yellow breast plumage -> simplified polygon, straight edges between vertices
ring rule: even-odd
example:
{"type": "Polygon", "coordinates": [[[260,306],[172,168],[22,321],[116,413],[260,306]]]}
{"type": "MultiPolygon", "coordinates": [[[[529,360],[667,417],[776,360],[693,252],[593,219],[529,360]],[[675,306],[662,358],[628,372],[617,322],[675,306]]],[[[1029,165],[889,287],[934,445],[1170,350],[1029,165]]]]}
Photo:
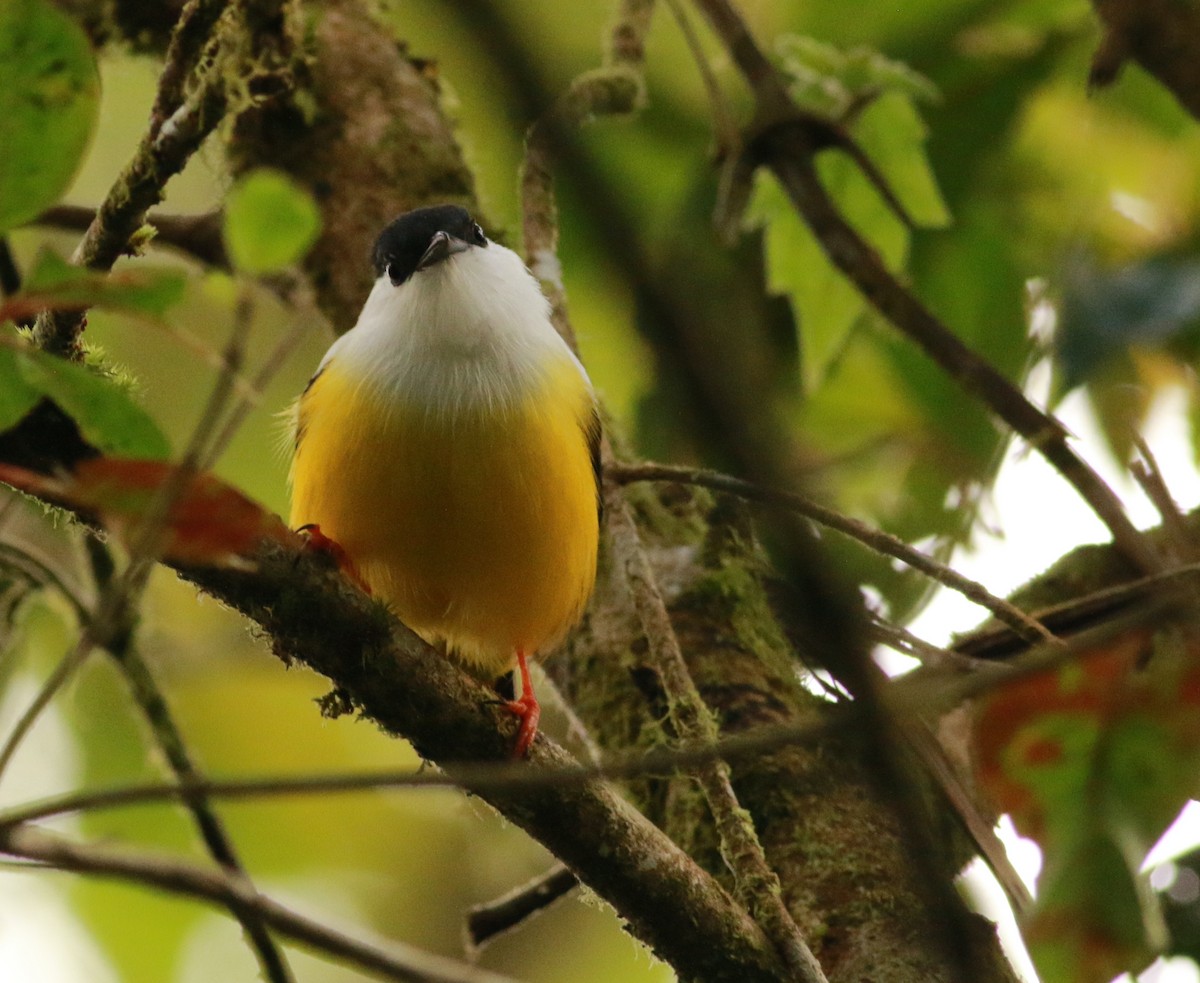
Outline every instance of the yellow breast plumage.
{"type": "Polygon", "coordinates": [[[595,426],[591,393],[575,365],[565,360],[550,368],[544,383],[510,407],[469,406],[454,414],[440,414],[425,407],[387,403],[387,395],[347,377],[335,360],[312,382],[300,409],[301,438],[294,459],[292,525],[314,523],[347,551],[373,592],[390,603],[401,620],[430,640],[443,640],[464,659],[494,676],[510,668],[518,648],[531,654],[559,639],[580,616],[593,585],[598,533],[597,494],[589,441],[595,426]]]}

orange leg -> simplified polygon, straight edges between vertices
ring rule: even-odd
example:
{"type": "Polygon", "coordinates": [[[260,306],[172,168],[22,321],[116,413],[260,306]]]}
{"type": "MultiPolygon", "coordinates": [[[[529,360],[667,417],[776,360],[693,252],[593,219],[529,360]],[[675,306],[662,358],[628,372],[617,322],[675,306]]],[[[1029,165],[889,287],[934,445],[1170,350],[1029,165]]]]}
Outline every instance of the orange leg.
{"type": "Polygon", "coordinates": [[[517,659],[521,682],[521,696],[517,699],[502,703],[505,709],[517,716],[520,720],[517,736],[513,746],[511,756],[515,759],[523,759],[527,754],[529,748],[536,734],[541,711],[540,705],[534,694],[527,659],[524,650],[518,648],[517,659]]]}
{"type": "Polygon", "coordinates": [[[360,575],[353,560],[345,549],[337,542],[323,533],[318,523],[310,523],[300,527],[297,531],[306,541],[306,548],[312,551],[322,553],[329,557],[343,573],[347,577],[366,594],[372,595],[371,588],[360,575]]]}

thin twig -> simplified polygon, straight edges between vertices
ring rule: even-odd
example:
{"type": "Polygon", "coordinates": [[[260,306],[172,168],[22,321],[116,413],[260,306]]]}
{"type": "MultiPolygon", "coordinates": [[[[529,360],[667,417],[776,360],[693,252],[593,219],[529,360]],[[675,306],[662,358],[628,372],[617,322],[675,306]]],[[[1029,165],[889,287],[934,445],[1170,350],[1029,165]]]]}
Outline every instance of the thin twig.
{"type": "Polygon", "coordinates": [[[926,667],[934,669],[956,668],[969,671],[986,662],[952,650],[935,645],[917,636],[903,627],[876,617],[872,620],[870,628],[881,643],[897,652],[918,660],[926,667]]]}
{"type": "MultiPolygon", "coordinates": [[[[226,107],[225,78],[220,69],[211,67],[195,89],[154,134],[147,132],[133,157],[114,183],[73,255],[72,262],[93,270],[107,271],[120,256],[128,250],[149,209],[160,201],[166,181],[178,172],[220,122],[226,107]]],[[[38,317],[33,334],[35,343],[42,349],[77,360],[81,357],[79,338],[84,322],[84,314],[77,312],[45,312],[38,317]]]]}
{"type": "MultiPolygon", "coordinates": [[[[252,408],[257,405],[271,380],[277,374],[303,338],[305,329],[319,317],[310,299],[306,295],[303,303],[304,311],[293,316],[288,326],[253,378],[244,385],[239,386],[237,401],[230,411],[224,425],[211,442],[200,463],[203,470],[211,469],[220,455],[226,449],[252,408]]],[[[244,322],[248,328],[250,321],[250,295],[244,291],[239,297],[239,308],[244,311],[244,322]]]]}
{"type": "Polygon", "coordinates": [[[90,611],[83,598],[48,564],[24,550],[5,542],[0,541],[0,567],[18,571],[38,586],[52,589],[67,601],[81,622],[89,616],[90,611]]]}
{"type": "MultiPolygon", "coordinates": [[[[203,778],[194,763],[163,694],[136,646],[131,641],[113,654],[137,704],[151,729],[155,742],[178,782],[186,784],[203,778]]],[[[182,795],[182,803],[191,815],[209,855],[226,871],[249,884],[249,877],[221,820],[202,791],[182,795]]],[[[272,938],[259,912],[230,897],[230,911],[242,926],[260,963],[264,977],[270,983],[287,983],[295,978],[283,954],[272,938]]]]}
{"type": "Polygon", "coordinates": [[[613,463],[613,479],[622,484],[638,481],[671,481],[700,486],[746,499],[788,509],[852,538],[879,554],[896,558],[934,580],[958,592],[989,611],[1028,642],[1057,642],[1055,636],[1040,622],[1008,601],[993,594],[983,585],[964,576],[892,535],[821,505],[797,493],[764,487],[718,472],[703,469],[644,462],[636,464],[613,463]]]}
{"type": "Polygon", "coordinates": [[[1006,848],[997,835],[992,822],[983,816],[975,797],[963,784],[958,771],[953,765],[929,725],[923,721],[912,721],[910,726],[903,727],[903,732],[911,747],[952,805],[955,812],[1004,891],[1018,917],[1027,913],[1032,901],[1029,890],[1009,859],[1006,848]]]}
{"type": "MultiPolygon", "coordinates": [[[[152,246],[167,246],[180,251],[200,262],[218,269],[228,270],[230,266],[221,234],[223,215],[221,211],[216,210],[197,214],[178,214],[156,211],[146,215],[145,224],[154,230],[152,246]]],[[[47,209],[34,220],[34,224],[85,232],[95,219],[97,209],[88,206],[60,204],[47,209]]]]}
{"type": "Polygon", "coordinates": [[[474,953],[508,931],[549,908],[578,885],[578,879],[565,865],[557,864],[533,880],[496,899],[470,908],[467,913],[466,926],[467,953],[474,953]]]}
{"type": "Polygon", "coordinates": [[[727,100],[722,92],[715,73],[698,34],[694,28],[680,0],[666,0],[666,5],[670,11],[690,52],[693,63],[696,67],[709,102],[714,128],[715,157],[719,160],[731,158],[740,152],[740,132],[727,100]]]}
{"type": "Polygon", "coordinates": [[[1133,436],[1134,445],[1141,460],[1132,464],[1130,469],[1134,477],[1162,518],[1167,540],[1177,562],[1190,562],[1196,559],[1198,546],[1196,535],[1188,527],[1186,519],[1172,495],[1154,454],[1142,435],[1136,432],[1133,436]]]}
{"type": "Polygon", "coordinates": [[[300,914],[259,893],[245,879],[217,869],[206,869],[170,858],[77,844],[23,825],[0,833],[0,851],[36,863],[35,869],[49,867],[79,873],[110,877],[213,903],[229,909],[250,909],[277,932],[340,962],[351,965],[382,979],[423,983],[516,983],[512,979],[390,941],[386,948],[356,940],[320,922],[300,914]]]}

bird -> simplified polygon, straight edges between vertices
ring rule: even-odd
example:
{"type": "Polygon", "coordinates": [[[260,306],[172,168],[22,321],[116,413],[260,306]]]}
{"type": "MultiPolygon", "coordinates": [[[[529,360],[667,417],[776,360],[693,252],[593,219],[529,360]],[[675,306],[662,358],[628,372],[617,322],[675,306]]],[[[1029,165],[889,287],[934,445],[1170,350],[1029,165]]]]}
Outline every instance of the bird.
{"type": "Polygon", "coordinates": [[[529,662],[543,656],[581,617],[594,586],[601,514],[599,445],[601,430],[596,395],[583,365],[552,324],[550,303],[518,254],[487,237],[466,208],[440,204],[404,213],[381,230],[371,254],[376,279],[355,325],[330,346],[294,408],[290,523],[344,555],[363,584],[390,607],[399,619],[466,669],[491,682],[517,669],[522,695],[501,703],[520,719],[511,754],[524,758],[537,732],[540,710],[530,677],[529,662]]]}

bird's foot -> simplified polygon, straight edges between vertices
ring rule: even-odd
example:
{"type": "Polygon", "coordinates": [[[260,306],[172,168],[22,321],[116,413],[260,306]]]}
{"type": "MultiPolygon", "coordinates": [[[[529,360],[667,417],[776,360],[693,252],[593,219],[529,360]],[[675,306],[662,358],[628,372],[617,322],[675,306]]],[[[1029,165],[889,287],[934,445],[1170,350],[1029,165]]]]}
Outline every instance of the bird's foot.
{"type": "Polygon", "coordinates": [[[335,540],[325,535],[318,524],[310,523],[300,527],[295,531],[304,538],[306,550],[324,555],[356,586],[368,595],[372,594],[371,588],[362,577],[349,553],[335,540]]]}
{"type": "Polygon", "coordinates": [[[518,760],[525,758],[536,735],[541,712],[541,707],[533,691],[526,655],[520,648],[517,653],[518,667],[522,685],[521,697],[500,702],[502,707],[519,718],[517,735],[512,748],[511,757],[518,760]]]}

